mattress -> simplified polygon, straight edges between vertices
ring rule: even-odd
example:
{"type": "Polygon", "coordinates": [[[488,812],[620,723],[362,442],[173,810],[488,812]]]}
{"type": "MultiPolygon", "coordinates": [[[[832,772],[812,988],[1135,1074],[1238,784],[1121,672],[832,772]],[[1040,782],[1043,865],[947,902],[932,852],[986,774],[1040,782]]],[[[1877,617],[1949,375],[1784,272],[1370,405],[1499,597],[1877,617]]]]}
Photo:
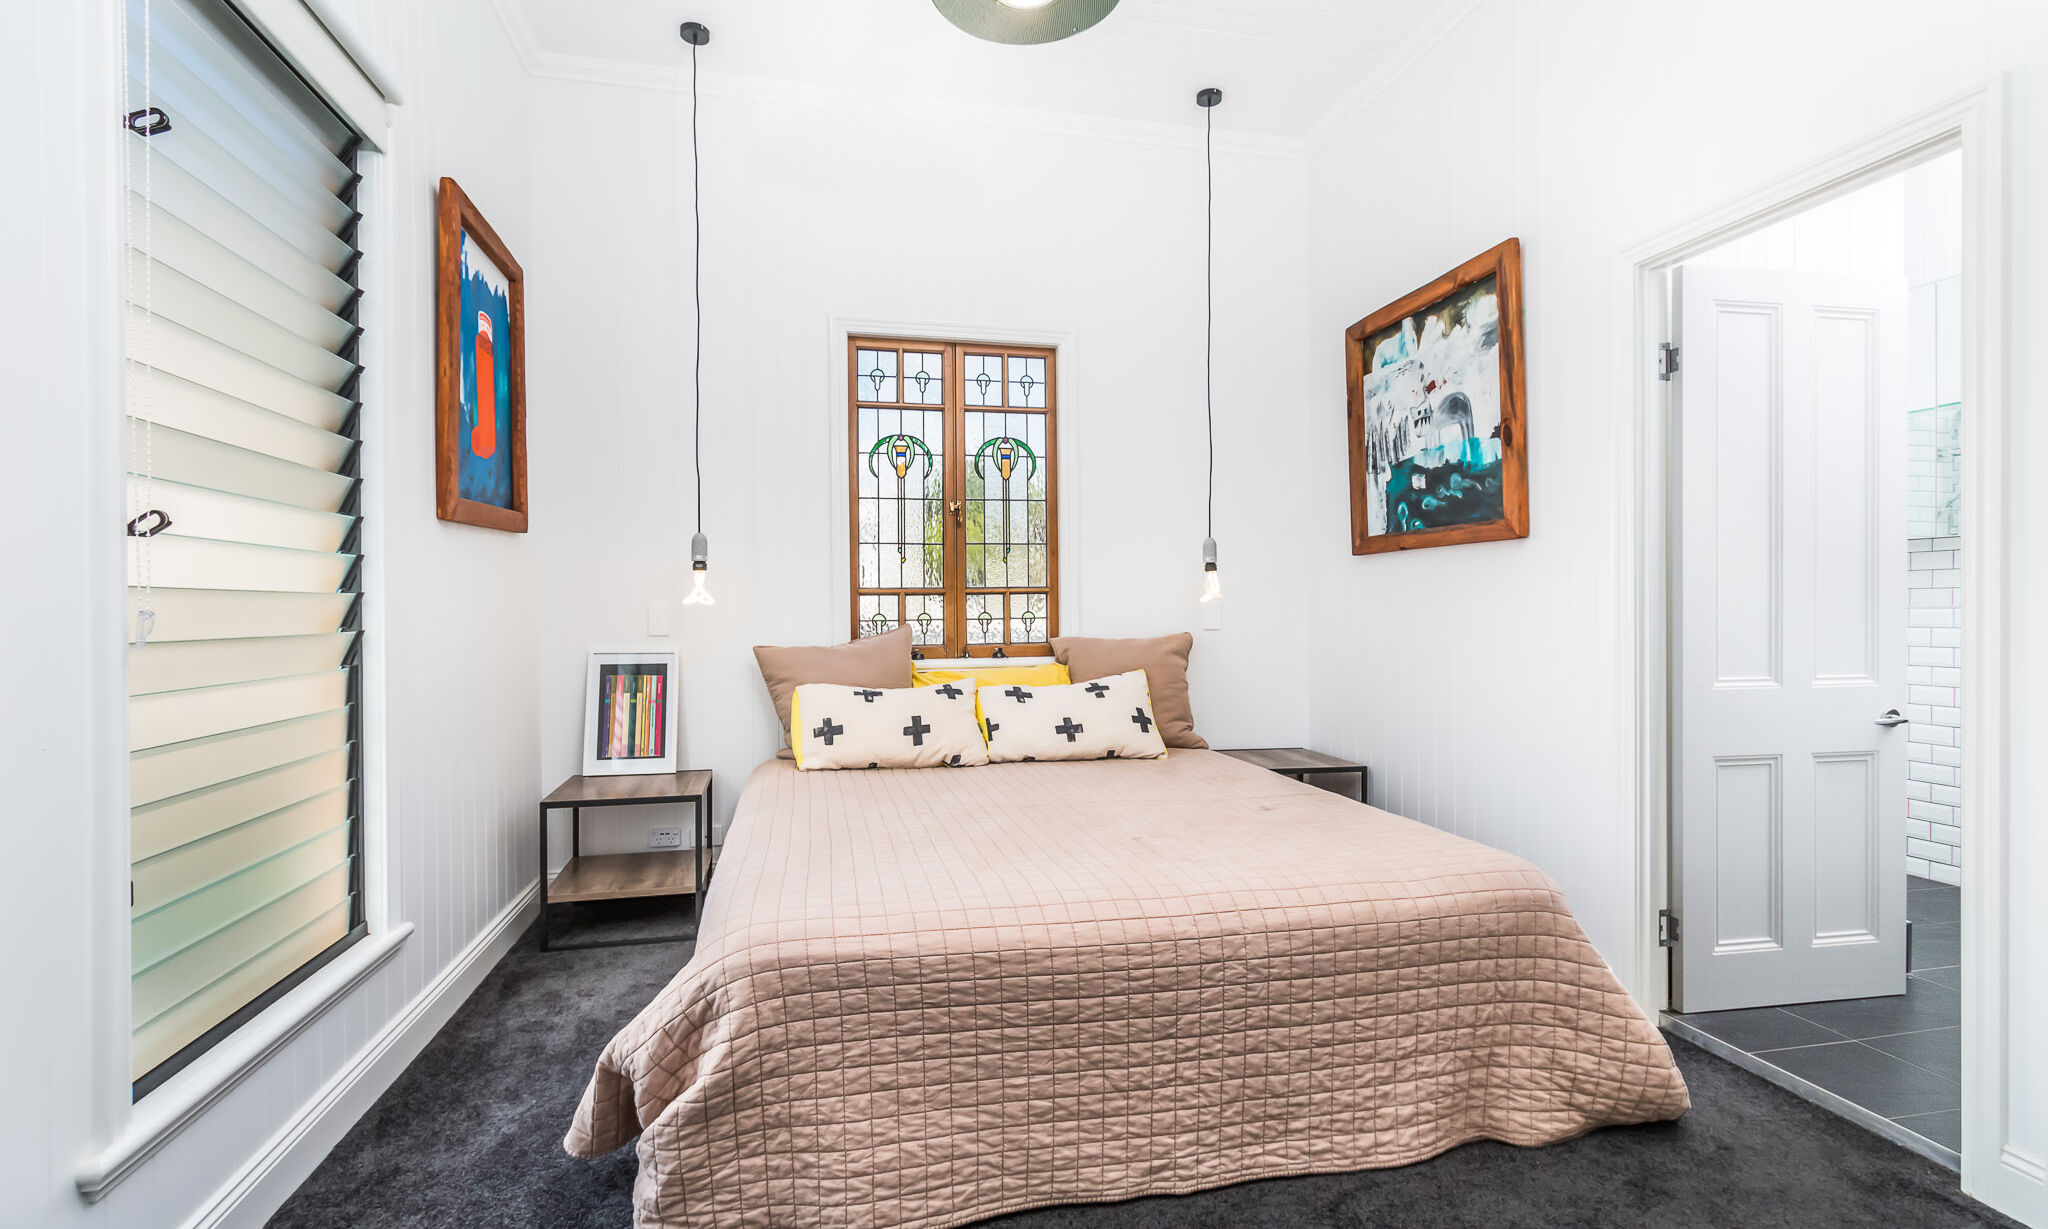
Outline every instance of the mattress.
{"type": "Polygon", "coordinates": [[[638,1226],[944,1227],[1028,1207],[1192,1190],[1261,1177],[1405,1165],[1479,1138],[1539,1146],[1607,1125],[1675,1118],[1688,1096],[1662,1037],[1625,994],[1546,875],[1521,859],[1209,752],[1176,750],[1166,759],[803,773],[781,760],[760,765],[745,786],[688,965],[603,1051],[564,1144],[574,1156],[598,1156],[638,1139],[635,1215],[638,1226]]]}

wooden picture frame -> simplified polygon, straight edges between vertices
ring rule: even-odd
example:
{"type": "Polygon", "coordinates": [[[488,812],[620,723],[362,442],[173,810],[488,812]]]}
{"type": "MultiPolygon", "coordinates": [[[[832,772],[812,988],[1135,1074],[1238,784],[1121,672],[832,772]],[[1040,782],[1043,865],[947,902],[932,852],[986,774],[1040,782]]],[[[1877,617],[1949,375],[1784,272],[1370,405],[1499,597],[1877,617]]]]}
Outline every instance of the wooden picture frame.
{"type": "Polygon", "coordinates": [[[1527,537],[1529,532],[1523,360],[1520,240],[1511,238],[1353,324],[1346,332],[1352,554],[1356,555],[1527,537]]]}
{"type": "Polygon", "coordinates": [[[436,509],[439,519],[520,533],[528,530],[523,271],[490,224],[452,178],[443,177],[439,182],[436,283],[436,509]],[[496,334],[501,328],[508,335],[501,347],[496,334]],[[488,377],[478,385],[479,370],[488,377]]]}

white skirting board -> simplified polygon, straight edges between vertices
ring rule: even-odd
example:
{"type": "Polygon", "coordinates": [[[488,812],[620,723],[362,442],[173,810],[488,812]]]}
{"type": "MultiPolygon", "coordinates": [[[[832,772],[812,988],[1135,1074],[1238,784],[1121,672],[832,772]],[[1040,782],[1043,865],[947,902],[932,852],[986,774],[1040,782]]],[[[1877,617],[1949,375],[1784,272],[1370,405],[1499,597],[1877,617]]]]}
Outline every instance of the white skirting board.
{"type": "Polygon", "coordinates": [[[186,1222],[184,1229],[259,1229],[313,1171],[345,1134],[425,1047],[518,939],[537,912],[538,880],[525,887],[448,965],[329,1080],[266,1144],[186,1222]]]}

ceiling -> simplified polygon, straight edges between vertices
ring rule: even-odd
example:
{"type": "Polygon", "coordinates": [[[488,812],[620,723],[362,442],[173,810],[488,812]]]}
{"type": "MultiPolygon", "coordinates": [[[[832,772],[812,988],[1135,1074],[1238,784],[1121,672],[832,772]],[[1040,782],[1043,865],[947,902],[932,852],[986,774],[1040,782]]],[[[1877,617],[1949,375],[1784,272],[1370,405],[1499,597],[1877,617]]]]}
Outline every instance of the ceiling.
{"type": "Polygon", "coordinates": [[[539,71],[582,76],[665,76],[687,61],[676,27],[687,18],[706,22],[714,35],[700,63],[708,89],[739,82],[838,97],[869,105],[885,102],[994,108],[1085,121],[1198,128],[1197,88],[1219,85],[1227,95],[1215,118],[1218,133],[1296,141],[1307,137],[1472,6],[1469,0],[1124,0],[1100,25],[1066,41],[1038,46],[1005,46],[978,41],[951,26],[927,0],[504,0],[507,16],[539,71]]]}

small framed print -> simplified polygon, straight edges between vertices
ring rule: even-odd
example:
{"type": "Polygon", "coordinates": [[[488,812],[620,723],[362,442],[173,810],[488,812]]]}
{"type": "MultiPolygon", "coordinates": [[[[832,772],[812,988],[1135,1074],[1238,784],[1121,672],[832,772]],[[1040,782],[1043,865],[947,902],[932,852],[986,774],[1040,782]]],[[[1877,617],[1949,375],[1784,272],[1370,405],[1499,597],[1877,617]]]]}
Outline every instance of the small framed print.
{"type": "Polygon", "coordinates": [[[674,652],[595,652],[590,655],[586,686],[586,711],[582,771],[585,776],[674,773],[677,769],[676,720],[678,711],[677,656],[674,652]]]}

